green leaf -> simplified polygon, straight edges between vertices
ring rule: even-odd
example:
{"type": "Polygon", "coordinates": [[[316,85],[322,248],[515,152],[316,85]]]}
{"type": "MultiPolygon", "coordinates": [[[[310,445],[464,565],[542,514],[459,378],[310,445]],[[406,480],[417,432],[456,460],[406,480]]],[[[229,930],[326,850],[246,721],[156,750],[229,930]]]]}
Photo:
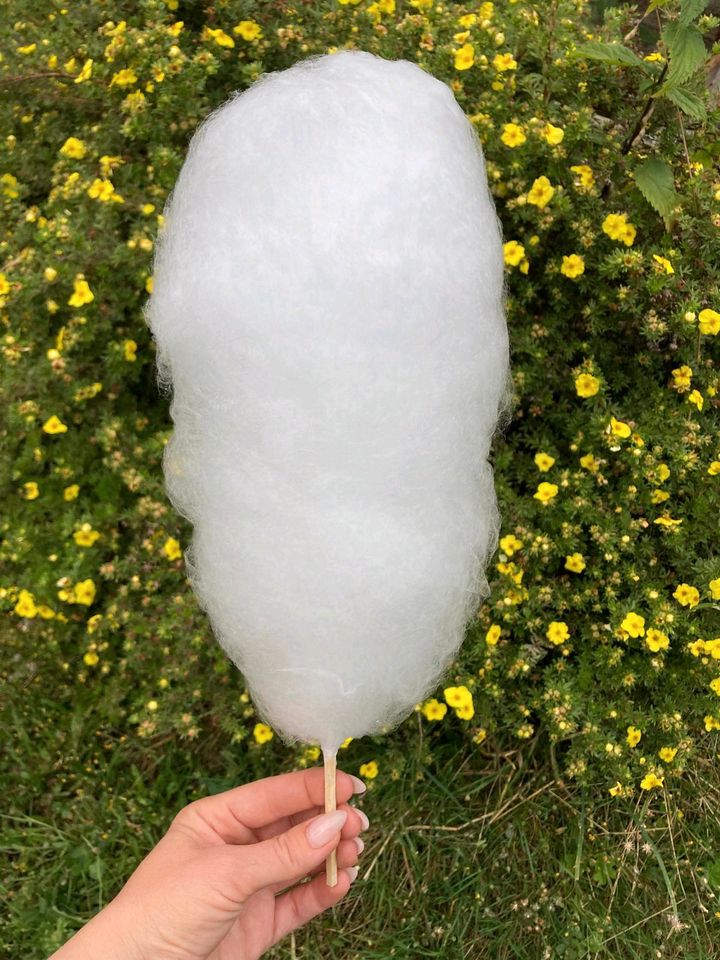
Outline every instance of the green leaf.
{"type": "Polygon", "coordinates": [[[681,8],[679,22],[682,26],[686,26],[702,14],[707,5],[708,0],[681,0],[681,8]]]}
{"type": "Polygon", "coordinates": [[[607,43],[596,41],[591,41],[582,45],[573,52],[573,56],[578,58],[583,57],[620,66],[638,66],[647,71],[649,65],[635,54],[632,50],[620,43],[607,43]]]}
{"type": "Polygon", "coordinates": [[[694,26],[681,26],[679,22],[670,22],[661,35],[669,50],[669,70],[666,81],[668,85],[676,85],[682,83],[698,70],[704,63],[707,58],[707,53],[701,32],[694,26]]]}
{"type": "Polygon", "coordinates": [[[666,221],[670,216],[679,199],[675,189],[672,168],[666,161],[658,157],[650,157],[634,170],[635,182],[645,198],[662,216],[666,221]]]}
{"type": "Polygon", "coordinates": [[[680,87],[672,87],[663,92],[665,96],[687,115],[693,119],[701,121],[705,120],[707,115],[705,105],[700,97],[686,88],[680,87]]]}

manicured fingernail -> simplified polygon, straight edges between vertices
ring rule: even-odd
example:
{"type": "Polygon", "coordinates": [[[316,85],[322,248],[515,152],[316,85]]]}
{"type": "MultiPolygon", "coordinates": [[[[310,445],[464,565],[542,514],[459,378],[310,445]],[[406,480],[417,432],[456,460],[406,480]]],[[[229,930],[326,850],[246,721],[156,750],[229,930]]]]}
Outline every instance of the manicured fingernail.
{"type": "Polygon", "coordinates": [[[362,853],[365,847],[364,841],[359,837],[355,837],[355,842],[357,846],[358,854],[362,853]]]}
{"type": "Polygon", "coordinates": [[[311,821],[306,831],[307,840],[312,847],[319,848],[323,846],[336,836],[343,827],[347,818],[347,810],[336,810],[331,812],[323,814],[311,821]]]}
{"type": "Polygon", "coordinates": [[[349,876],[351,884],[357,877],[359,870],[360,869],[356,866],[345,868],[345,869],[349,876]]]}
{"type": "Polygon", "coordinates": [[[364,811],[358,808],[355,808],[357,813],[360,818],[362,825],[361,829],[366,830],[369,828],[369,820],[367,816],[364,811]]]}
{"type": "Polygon", "coordinates": [[[353,794],[361,794],[365,793],[367,788],[365,783],[357,777],[351,774],[351,779],[353,783],[353,794]]]}

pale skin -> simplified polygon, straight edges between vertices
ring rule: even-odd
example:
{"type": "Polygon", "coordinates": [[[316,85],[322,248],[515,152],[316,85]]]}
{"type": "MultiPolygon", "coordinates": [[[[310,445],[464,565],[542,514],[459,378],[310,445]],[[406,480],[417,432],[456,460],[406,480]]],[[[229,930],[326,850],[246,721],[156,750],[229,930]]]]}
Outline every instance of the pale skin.
{"type": "Polygon", "coordinates": [[[337,812],[324,815],[324,776],[320,767],[260,780],[189,804],[176,816],[165,835],[133,873],[118,895],[52,956],[51,960],[242,960],[256,960],[282,938],[343,899],[357,873],[356,864],[363,845],[358,833],[369,825],[364,814],[348,803],[353,793],[362,793],[366,787],[359,779],[339,770],[336,776],[337,812]],[[326,886],[325,859],[334,848],[337,852],[338,872],[337,886],[326,886]]]}

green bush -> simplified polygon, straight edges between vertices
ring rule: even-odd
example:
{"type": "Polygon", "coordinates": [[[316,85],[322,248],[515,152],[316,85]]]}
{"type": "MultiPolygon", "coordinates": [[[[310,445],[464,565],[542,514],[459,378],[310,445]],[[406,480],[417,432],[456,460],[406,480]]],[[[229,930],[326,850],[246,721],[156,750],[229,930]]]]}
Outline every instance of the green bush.
{"type": "MultiPolygon", "coordinates": [[[[323,3],[100,2],[63,8],[45,1],[13,0],[14,28],[2,39],[0,181],[3,220],[0,256],[3,502],[0,603],[5,614],[3,673],[15,689],[3,708],[18,730],[2,776],[11,807],[25,810],[44,803],[69,804],[95,789],[117,746],[124,743],[134,763],[177,742],[219,775],[272,773],[287,754],[261,725],[235,671],[217,647],[184,579],[181,551],[191,533],[165,499],[160,458],[170,430],[167,401],[156,392],[152,342],[141,315],[151,284],[153,243],[194,127],[233,91],[307,56],[353,45],[389,58],[410,58],[450,85],[483,141],[490,184],[504,228],[515,396],[512,422],[494,446],[496,480],[504,524],[491,595],[472,627],[443,698],[423,705],[393,736],[349,746],[350,768],[377,761],[377,777],[401,776],[409,742],[429,752],[440,742],[465,740],[481,752],[497,738],[510,738],[519,752],[538,741],[562,775],[622,795],[667,784],[716,744],[720,720],[720,558],[717,541],[720,500],[719,248],[720,200],[718,110],[705,93],[705,40],[718,21],[702,14],[702,0],[655,3],[656,50],[641,29],[623,44],[639,14],[611,8],[596,27],[584,2],[435,4],[430,0],[323,3]]],[[[298,747],[291,762],[315,762],[317,750],[298,747]]]]}

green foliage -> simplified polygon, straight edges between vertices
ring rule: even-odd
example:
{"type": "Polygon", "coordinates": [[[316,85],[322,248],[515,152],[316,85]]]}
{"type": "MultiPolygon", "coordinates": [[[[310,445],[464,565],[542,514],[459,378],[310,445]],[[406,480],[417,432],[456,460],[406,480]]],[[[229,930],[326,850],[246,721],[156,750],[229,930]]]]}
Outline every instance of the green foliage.
{"type": "MultiPolygon", "coordinates": [[[[165,499],[160,461],[170,430],[167,400],[156,389],[153,345],[142,318],[163,209],[196,125],[233,92],[304,57],[348,45],[415,62],[450,85],[483,142],[490,186],[504,230],[515,395],[513,417],[493,452],[504,525],[487,598],[447,683],[466,688],[465,710],[431,721],[422,710],[389,737],[350,745],[345,760],[355,772],[364,760],[379,760],[378,787],[393,769],[400,778],[421,735],[429,752],[444,739],[471,753],[510,739],[519,758],[537,749],[557,773],[596,795],[659,797],[647,774],[666,786],[683,782],[715,741],[720,705],[711,683],[720,673],[719,604],[720,422],[718,229],[720,225],[718,109],[704,89],[707,36],[717,22],[696,2],[654,4],[661,30],[656,51],[643,47],[632,9],[609,8],[603,26],[590,26],[587,5],[563,0],[542,4],[434,5],[431,0],[298,4],[229,0],[211,5],[154,0],[57,6],[46,0],[13,0],[12,27],[2,38],[0,114],[0,332],[3,519],[0,524],[0,608],[5,619],[3,676],[13,691],[3,704],[5,724],[17,730],[2,772],[10,813],[26,816],[61,810],[71,831],[93,797],[159,827],[164,811],[195,794],[318,757],[312,750],[255,742],[255,712],[236,672],[217,647],[184,579],[180,550],[192,533],[165,499]],[[158,780],[168,755],[182,772],[157,812],[141,799],[138,783],[158,780]],[[118,801],[102,786],[113,761],[132,772],[118,801]],[[454,57],[465,44],[472,48],[469,66],[454,57]],[[635,747],[626,742],[629,725],[642,732],[635,747]]],[[[609,868],[599,865],[596,883],[613,884],[609,868]]]]}

